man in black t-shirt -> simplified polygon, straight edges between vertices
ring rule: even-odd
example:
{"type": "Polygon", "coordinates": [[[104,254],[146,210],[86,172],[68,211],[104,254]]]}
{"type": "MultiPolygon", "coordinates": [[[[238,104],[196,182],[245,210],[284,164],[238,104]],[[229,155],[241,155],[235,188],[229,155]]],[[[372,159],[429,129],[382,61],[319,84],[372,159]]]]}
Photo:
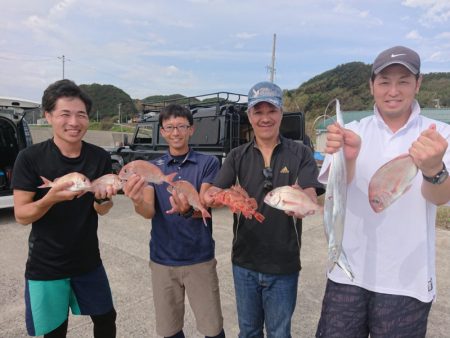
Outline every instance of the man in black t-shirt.
{"type": "Polygon", "coordinates": [[[43,335],[48,338],[65,337],[67,332],[69,307],[76,314],[90,315],[94,324],[94,337],[115,337],[116,331],[115,321],[116,315],[113,305],[108,279],[101,261],[97,238],[98,214],[105,215],[113,207],[111,197],[117,193],[113,185],[95,193],[69,190],[73,182],[60,183],[49,188],[37,188],[43,184],[42,176],[52,181],[69,173],[78,172],[93,180],[112,171],[110,157],[102,148],[82,141],[88,127],[92,101],[76,84],[69,80],[61,80],[52,84],[45,90],[42,100],[42,105],[45,116],[53,131],[53,138],[27,148],[19,153],[13,170],[14,208],[16,221],[21,224],[32,224],[29,240],[29,251],[25,274],[26,283],[25,287],[26,321],[28,333],[32,336],[43,335]]]}
{"type": "Polygon", "coordinates": [[[234,219],[233,232],[232,263],[239,327],[239,338],[264,337],[264,325],[268,337],[291,338],[291,318],[295,309],[300,266],[301,226],[301,214],[292,215],[264,204],[264,195],[274,188],[289,185],[298,185],[312,200],[317,201],[317,195],[324,192],[323,186],[317,181],[318,170],[310,149],[306,146],[280,136],[280,127],[282,116],[282,91],[278,86],[270,82],[259,82],[250,89],[248,97],[248,117],[255,135],[254,140],[232,150],[228,155],[211,188],[205,194],[205,203],[212,206],[219,206],[214,199],[214,193],[218,188],[225,189],[238,182],[249,194],[257,200],[258,210],[265,216],[265,220],[261,223],[254,219],[246,219],[242,214],[234,219]]]}

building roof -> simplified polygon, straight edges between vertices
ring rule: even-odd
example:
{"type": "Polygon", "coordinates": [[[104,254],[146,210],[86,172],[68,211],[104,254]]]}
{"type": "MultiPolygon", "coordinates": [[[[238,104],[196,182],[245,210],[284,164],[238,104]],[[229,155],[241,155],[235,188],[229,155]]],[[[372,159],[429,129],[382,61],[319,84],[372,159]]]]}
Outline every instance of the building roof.
{"type": "MultiPolygon", "coordinates": [[[[450,108],[421,108],[421,114],[429,118],[433,119],[450,124],[450,108]]],[[[373,110],[367,110],[363,111],[342,111],[344,122],[346,124],[352,121],[358,121],[365,117],[373,114],[373,110]]],[[[319,123],[315,127],[316,131],[326,131],[327,126],[335,122],[335,116],[330,118],[324,119],[319,123]]]]}

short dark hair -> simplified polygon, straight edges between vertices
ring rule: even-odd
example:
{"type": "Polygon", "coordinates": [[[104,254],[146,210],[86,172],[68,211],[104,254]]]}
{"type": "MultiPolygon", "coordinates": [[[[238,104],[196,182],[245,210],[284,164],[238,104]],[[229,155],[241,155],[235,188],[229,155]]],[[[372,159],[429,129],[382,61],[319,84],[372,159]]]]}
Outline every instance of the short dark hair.
{"type": "Polygon", "coordinates": [[[178,104],[169,104],[162,109],[159,115],[159,125],[162,126],[162,122],[172,117],[176,118],[177,117],[183,117],[187,119],[191,127],[193,124],[193,117],[191,112],[188,108],[178,104]]]}
{"type": "MultiPolygon", "coordinates": [[[[373,85],[375,79],[378,74],[372,74],[370,79],[373,85]]],[[[421,75],[420,73],[416,74],[412,74],[415,76],[417,82],[418,79],[419,81],[419,79],[421,75]]]]}
{"type": "Polygon", "coordinates": [[[67,79],[63,79],[50,84],[44,92],[42,99],[42,107],[43,111],[52,112],[55,108],[57,99],[64,97],[72,98],[78,98],[83,101],[86,107],[86,111],[89,116],[92,106],[92,101],[90,97],[77,85],[72,81],[67,79]]]}

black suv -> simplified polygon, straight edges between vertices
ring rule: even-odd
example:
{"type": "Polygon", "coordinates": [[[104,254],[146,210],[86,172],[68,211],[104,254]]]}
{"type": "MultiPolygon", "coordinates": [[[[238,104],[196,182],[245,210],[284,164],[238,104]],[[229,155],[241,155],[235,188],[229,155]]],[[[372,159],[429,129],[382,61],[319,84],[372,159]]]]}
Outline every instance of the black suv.
{"type": "Polygon", "coordinates": [[[0,97],[0,209],[13,207],[13,193],[11,187],[11,179],[13,166],[16,158],[20,150],[32,144],[32,139],[29,127],[24,118],[25,114],[32,110],[40,110],[40,104],[35,102],[19,99],[0,97]]]}
{"type": "MultiPolygon", "coordinates": [[[[193,115],[195,131],[190,140],[190,146],[200,152],[216,156],[221,163],[232,149],[252,139],[253,131],[247,116],[247,95],[224,92],[219,92],[193,97],[188,97],[156,102],[144,103],[140,122],[136,126],[131,144],[125,141],[124,146],[114,149],[106,149],[110,152],[113,165],[113,171],[118,172],[123,165],[131,161],[140,159],[149,160],[159,157],[167,151],[168,145],[159,132],[158,117],[162,108],[171,103],[179,103],[189,108],[193,115]]],[[[305,121],[303,112],[284,112],[280,130],[283,136],[310,145],[309,139],[305,133],[305,121]]]]}

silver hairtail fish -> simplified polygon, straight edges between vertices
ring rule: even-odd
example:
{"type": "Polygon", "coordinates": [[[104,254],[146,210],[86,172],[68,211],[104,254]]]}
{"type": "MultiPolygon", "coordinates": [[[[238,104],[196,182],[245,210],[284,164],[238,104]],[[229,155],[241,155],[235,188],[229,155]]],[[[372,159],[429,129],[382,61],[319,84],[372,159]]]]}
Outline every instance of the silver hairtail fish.
{"type": "MultiPolygon", "coordinates": [[[[352,281],[354,276],[342,247],[345,219],[347,195],[347,173],[343,147],[340,150],[333,154],[329,170],[328,182],[326,188],[324,207],[324,223],[325,233],[328,243],[328,270],[330,273],[337,264],[352,281]]],[[[343,128],[344,124],[339,102],[336,98],[336,113],[337,121],[343,128]]]]}

